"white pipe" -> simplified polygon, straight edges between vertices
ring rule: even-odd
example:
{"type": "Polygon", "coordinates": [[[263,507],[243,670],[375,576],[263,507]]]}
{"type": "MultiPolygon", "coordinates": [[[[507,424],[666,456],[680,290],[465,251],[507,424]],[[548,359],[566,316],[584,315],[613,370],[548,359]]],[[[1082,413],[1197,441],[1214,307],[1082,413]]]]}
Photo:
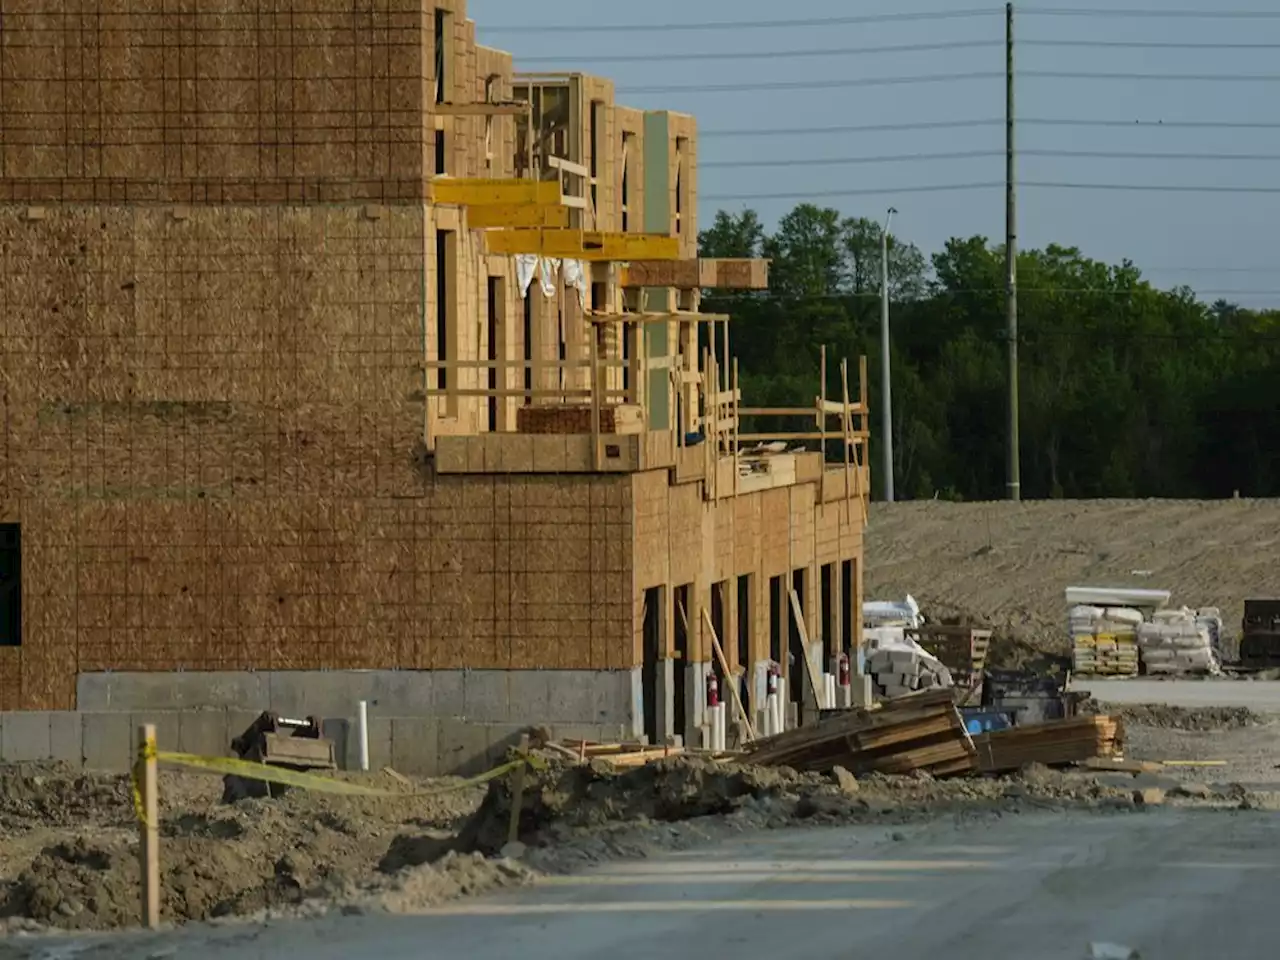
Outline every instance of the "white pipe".
{"type": "Polygon", "coordinates": [[[824,691],[827,709],[834,709],[836,706],[836,677],[832,674],[828,673],[824,675],[824,691]]]}
{"type": "Polygon", "coordinates": [[[763,711],[763,727],[765,732],[765,736],[771,736],[775,735],[779,732],[776,725],[777,709],[777,693],[769,693],[766,697],[765,707],[763,711]]]}
{"type": "Polygon", "coordinates": [[[778,733],[785,732],[787,719],[786,678],[780,676],[777,680],[777,692],[775,725],[778,733]]]}
{"type": "Polygon", "coordinates": [[[368,708],[367,700],[358,702],[357,729],[357,734],[359,769],[364,772],[368,772],[370,768],[369,749],[368,708]]]}
{"type": "Polygon", "coordinates": [[[716,742],[715,749],[719,752],[724,752],[727,748],[727,730],[726,723],[727,719],[726,708],[726,704],[722,702],[715,709],[715,736],[716,742]]]}

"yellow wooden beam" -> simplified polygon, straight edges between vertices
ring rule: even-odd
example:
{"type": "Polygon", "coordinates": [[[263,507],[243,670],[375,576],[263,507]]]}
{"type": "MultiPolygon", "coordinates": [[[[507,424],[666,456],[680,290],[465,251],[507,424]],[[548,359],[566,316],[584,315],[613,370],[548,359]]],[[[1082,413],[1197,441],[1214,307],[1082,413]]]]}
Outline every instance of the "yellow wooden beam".
{"type": "Polygon", "coordinates": [[[515,204],[559,205],[562,199],[561,184],[557,181],[539,181],[519,179],[473,179],[439,178],[428,181],[428,201],[439,204],[453,204],[467,206],[499,206],[515,204]]]}
{"type": "Polygon", "coordinates": [[[567,228],[569,223],[569,208],[564,206],[547,206],[532,204],[506,204],[502,205],[486,205],[469,207],[467,211],[467,223],[471,229],[514,228],[567,228]]]}
{"type": "Polygon", "coordinates": [[[514,229],[492,232],[486,235],[487,250],[492,254],[536,254],[541,256],[569,258],[590,261],[670,260],[678,259],[680,243],[678,238],[655,234],[609,233],[563,229],[514,229]]]}

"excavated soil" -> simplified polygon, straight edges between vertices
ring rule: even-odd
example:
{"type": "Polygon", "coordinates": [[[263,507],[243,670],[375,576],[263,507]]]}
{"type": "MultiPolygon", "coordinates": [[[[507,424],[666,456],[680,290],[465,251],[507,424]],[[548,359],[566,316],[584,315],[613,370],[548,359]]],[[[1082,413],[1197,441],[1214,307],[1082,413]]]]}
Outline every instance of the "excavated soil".
{"type": "Polygon", "coordinates": [[[1136,725],[1167,730],[1214,732],[1236,730],[1259,725],[1267,721],[1265,717],[1245,707],[1182,707],[1159,704],[1116,706],[1100,705],[1094,712],[1118,715],[1129,725],[1136,725]]]}
{"type": "MultiPolygon", "coordinates": [[[[482,886],[471,859],[454,857],[423,870],[421,876],[391,878],[378,868],[394,838],[403,831],[453,833],[483,798],[483,787],[428,796],[352,797],[291,792],[274,800],[249,799],[230,806],[220,803],[221,782],[216,778],[164,773],[161,778],[161,856],[164,917],[176,922],[288,910],[318,900],[357,900],[394,895],[427,901],[482,886]]],[[[78,774],[54,767],[0,767],[0,921],[18,919],[71,930],[112,928],[136,923],[138,908],[137,828],[127,778],[78,774]]],[[[396,780],[371,778],[377,786],[405,794],[410,788],[396,780]]],[[[503,880],[502,870],[489,870],[495,882],[503,880]]]]}
{"type": "Polygon", "coordinates": [[[1274,560],[1280,527],[1280,500],[1233,500],[1229,501],[1055,501],[975,503],[921,502],[872,504],[866,538],[865,592],[868,599],[898,599],[910,592],[934,616],[963,615],[991,623],[997,630],[993,659],[1011,666],[1038,663],[1047,654],[1068,654],[1063,589],[1076,584],[1171,589],[1174,604],[1221,607],[1229,636],[1237,633],[1245,598],[1280,596],[1280,567],[1274,560]]]}

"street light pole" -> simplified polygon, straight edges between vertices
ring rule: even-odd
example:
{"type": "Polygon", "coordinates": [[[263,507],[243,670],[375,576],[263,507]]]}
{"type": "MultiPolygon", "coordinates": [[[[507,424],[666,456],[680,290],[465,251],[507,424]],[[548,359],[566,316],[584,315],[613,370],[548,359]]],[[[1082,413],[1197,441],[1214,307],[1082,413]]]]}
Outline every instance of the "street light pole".
{"type": "Polygon", "coordinates": [[[890,380],[890,330],[889,326],[890,302],[888,252],[889,228],[896,209],[889,207],[881,237],[881,340],[882,414],[884,490],[886,502],[894,502],[894,490],[891,389],[890,380]]]}

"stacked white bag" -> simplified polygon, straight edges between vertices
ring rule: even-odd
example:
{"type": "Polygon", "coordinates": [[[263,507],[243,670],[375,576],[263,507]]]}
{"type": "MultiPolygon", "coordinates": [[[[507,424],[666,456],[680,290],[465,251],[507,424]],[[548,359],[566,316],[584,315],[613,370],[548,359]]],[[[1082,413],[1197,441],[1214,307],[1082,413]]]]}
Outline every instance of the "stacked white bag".
{"type": "Polygon", "coordinates": [[[1195,611],[1185,608],[1177,610],[1160,610],[1155,612],[1151,622],[1142,624],[1137,628],[1142,660],[1147,673],[1153,675],[1212,674],[1221,672],[1209,624],[1203,622],[1195,611]]]}
{"type": "Polygon", "coordinates": [[[1139,670],[1138,629],[1144,618],[1140,611],[1124,607],[1102,607],[1078,605],[1071,608],[1068,615],[1072,644],[1074,672],[1085,675],[1108,676],[1136,676],[1139,670]]]}

